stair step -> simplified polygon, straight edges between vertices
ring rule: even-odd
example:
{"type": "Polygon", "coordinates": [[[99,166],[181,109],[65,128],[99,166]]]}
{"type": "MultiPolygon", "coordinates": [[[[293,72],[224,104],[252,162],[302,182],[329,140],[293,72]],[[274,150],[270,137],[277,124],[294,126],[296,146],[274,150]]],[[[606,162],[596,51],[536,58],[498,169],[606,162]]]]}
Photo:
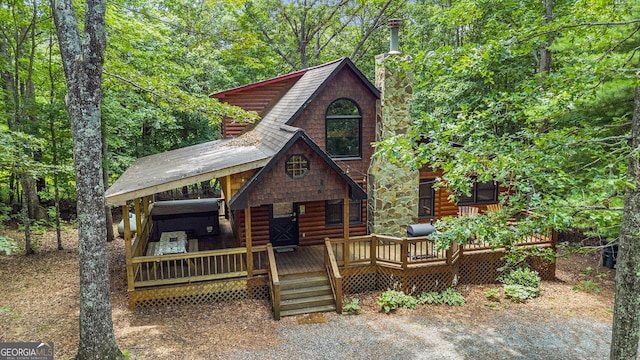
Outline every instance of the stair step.
{"type": "Polygon", "coordinates": [[[281,317],[298,315],[305,314],[321,312],[328,312],[336,310],[335,305],[324,305],[322,306],[318,306],[306,308],[286,310],[282,310],[280,314],[281,317]]]}
{"type": "Polygon", "coordinates": [[[321,286],[330,284],[327,276],[314,276],[312,277],[295,278],[289,279],[285,278],[280,280],[281,290],[296,289],[300,288],[321,286]]]}
{"type": "Polygon", "coordinates": [[[319,286],[296,288],[281,290],[281,294],[280,296],[281,300],[295,299],[296,298],[310,297],[322,295],[332,295],[332,290],[330,285],[321,285],[319,286]]]}
{"type": "Polygon", "coordinates": [[[281,311],[306,308],[310,308],[327,305],[332,305],[335,307],[334,299],[332,295],[321,295],[319,296],[307,297],[290,299],[281,301],[280,306],[281,311]]]}

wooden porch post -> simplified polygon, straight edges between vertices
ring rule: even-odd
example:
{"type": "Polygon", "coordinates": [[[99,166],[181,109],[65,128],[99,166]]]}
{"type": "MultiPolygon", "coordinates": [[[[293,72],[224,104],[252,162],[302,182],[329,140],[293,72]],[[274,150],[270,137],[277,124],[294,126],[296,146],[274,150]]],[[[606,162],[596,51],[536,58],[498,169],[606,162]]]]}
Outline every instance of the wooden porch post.
{"type": "Polygon", "coordinates": [[[124,230],[125,251],[128,288],[129,292],[134,290],[134,283],[133,272],[132,259],[131,236],[129,216],[129,209],[126,204],[122,206],[122,211],[124,230]]]}
{"type": "Polygon", "coordinates": [[[147,217],[148,219],[149,213],[150,197],[148,196],[144,196],[143,199],[143,213],[146,219],[147,217]]]}
{"type": "Polygon", "coordinates": [[[134,201],[134,206],[136,221],[136,235],[140,241],[141,239],[140,233],[141,234],[142,232],[142,228],[141,230],[142,224],[142,219],[141,212],[140,203],[142,200],[142,198],[136,198],[134,201]]]}
{"type": "Polygon", "coordinates": [[[344,266],[347,267],[349,266],[350,255],[349,248],[349,189],[349,185],[345,183],[345,190],[343,202],[343,231],[344,245],[343,252],[344,266]]]}
{"type": "Polygon", "coordinates": [[[247,253],[246,257],[247,267],[247,273],[249,278],[252,278],[253,266],[252,241],[251,230],[251,209],[249,205],[245,210],[245,229],[246,249],[247,253]]]}
{"type": "Polygon", "coordinates": [[[378,242],[377,238],[375,234],[371,234],[370,237],[370,261],[371,265],[376,265],[377,255],[377,250],[378,242]]]}

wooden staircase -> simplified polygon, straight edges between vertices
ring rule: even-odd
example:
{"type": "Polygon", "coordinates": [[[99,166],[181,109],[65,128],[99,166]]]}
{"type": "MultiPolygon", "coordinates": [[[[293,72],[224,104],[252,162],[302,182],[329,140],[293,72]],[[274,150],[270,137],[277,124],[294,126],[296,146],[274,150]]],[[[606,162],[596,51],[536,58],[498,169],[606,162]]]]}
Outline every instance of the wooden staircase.
{"type": "Polygon", "coordinates": [[[280,280],[281,291],[280,296],[280,315],[283,317],[310,313],[335,311],[336,308],[330,283],[327,274],[320,272],[321,273],[302,274],[282,276],[280,280]]]}

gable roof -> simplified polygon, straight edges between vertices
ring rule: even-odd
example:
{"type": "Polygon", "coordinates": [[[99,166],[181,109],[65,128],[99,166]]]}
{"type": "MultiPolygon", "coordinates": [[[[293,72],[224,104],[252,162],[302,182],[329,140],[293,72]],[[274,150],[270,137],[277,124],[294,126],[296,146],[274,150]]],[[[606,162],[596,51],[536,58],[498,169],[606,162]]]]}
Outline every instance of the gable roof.
{"type": "MultiPolygon", "coordinates": [[[[276,155],[282,151],[296,134],[305,132],[290,125],[302,112],[322,89],[345,67],[351,70],[376,97],[380,97],[379,91],[348,58],[342,58],[328,63],[243,87],[227,90],[227,92],[236,92],[289,77],[300,77],[296,82],[265,115],[260,121],[236,138],[213,141],[145,157],[134,162],[106,192],[107,201],[114,205],[124,205],[128,200],[240,172],[263,167],[276,155]]],[[[342,173],[339,167],[329,159],[317,145],[311,141],[318,151],[324,155],[338,172],[342,173]]]]}
{"type": "Polygon", "coordinates": [[[265,85],[269,85],[283,81],[300,77],[307,71],[305,70],[295,72],[273,78],[261,81],[254,83],[241,86],[210,94],[209,97],[212,98],[224,99],[226,96],[240,92],[260,87],[265,85]]]}
{"type": "MultiPolygon", "coordinates": [[[[342,58],[335,61],[304,70],[304,74],[300,79],[278,102],[265,117],[263,120],[275,117],[278,122],[290,125],[300,114],[306,107],[342,69],[346,67],[350,69],[360,79],[376,98],[380,98],[380,92],[364,75],[353,63],[349,58],[342,58]]],[[[262,120],[259,124],[265,122],[262,120]]]]}
{"type": "Polygon", "coordinates": [[[350,197],[353,199],[366,199],[367,195],[365,191],[338,166],[333,160],[329,158],[325,152],[321,150],[319,146],[312,141],[304,131],[299,128],[276,155],[271,158],[268,164],[261,169],[243,185],[241,189],[230,199],[229,204],[231,210],[243,209],[249,206],[248,201],[249,195],[261,180],[278,162],[291,146],[299,139],[305,142],[324,162],[328,166],[339,175],[342,180],[349,185],[350,191],[350,197]]]}

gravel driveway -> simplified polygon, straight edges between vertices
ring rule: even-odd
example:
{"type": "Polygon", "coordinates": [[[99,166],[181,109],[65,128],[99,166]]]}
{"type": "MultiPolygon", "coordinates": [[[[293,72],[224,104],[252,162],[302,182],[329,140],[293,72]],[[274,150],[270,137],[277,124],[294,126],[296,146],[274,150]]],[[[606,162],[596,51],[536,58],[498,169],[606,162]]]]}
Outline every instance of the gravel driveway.
{"type": "Polygon", "coordinates": [[[524,314],[516,315],[497,312],[483,317],[482,321],[465,319],[454,322],[438,316],[431,318],[406,314],[345,316],[326,315],[326,323],[283,326],[278,328],[270,347],[248,351],[241,350],[220,354],[220,358],[233,359],[528,359],[608,359],[611,329],[611,324],[591,319],[587,321],[575,318],[542,319],[534,314],[524,314]]]}

